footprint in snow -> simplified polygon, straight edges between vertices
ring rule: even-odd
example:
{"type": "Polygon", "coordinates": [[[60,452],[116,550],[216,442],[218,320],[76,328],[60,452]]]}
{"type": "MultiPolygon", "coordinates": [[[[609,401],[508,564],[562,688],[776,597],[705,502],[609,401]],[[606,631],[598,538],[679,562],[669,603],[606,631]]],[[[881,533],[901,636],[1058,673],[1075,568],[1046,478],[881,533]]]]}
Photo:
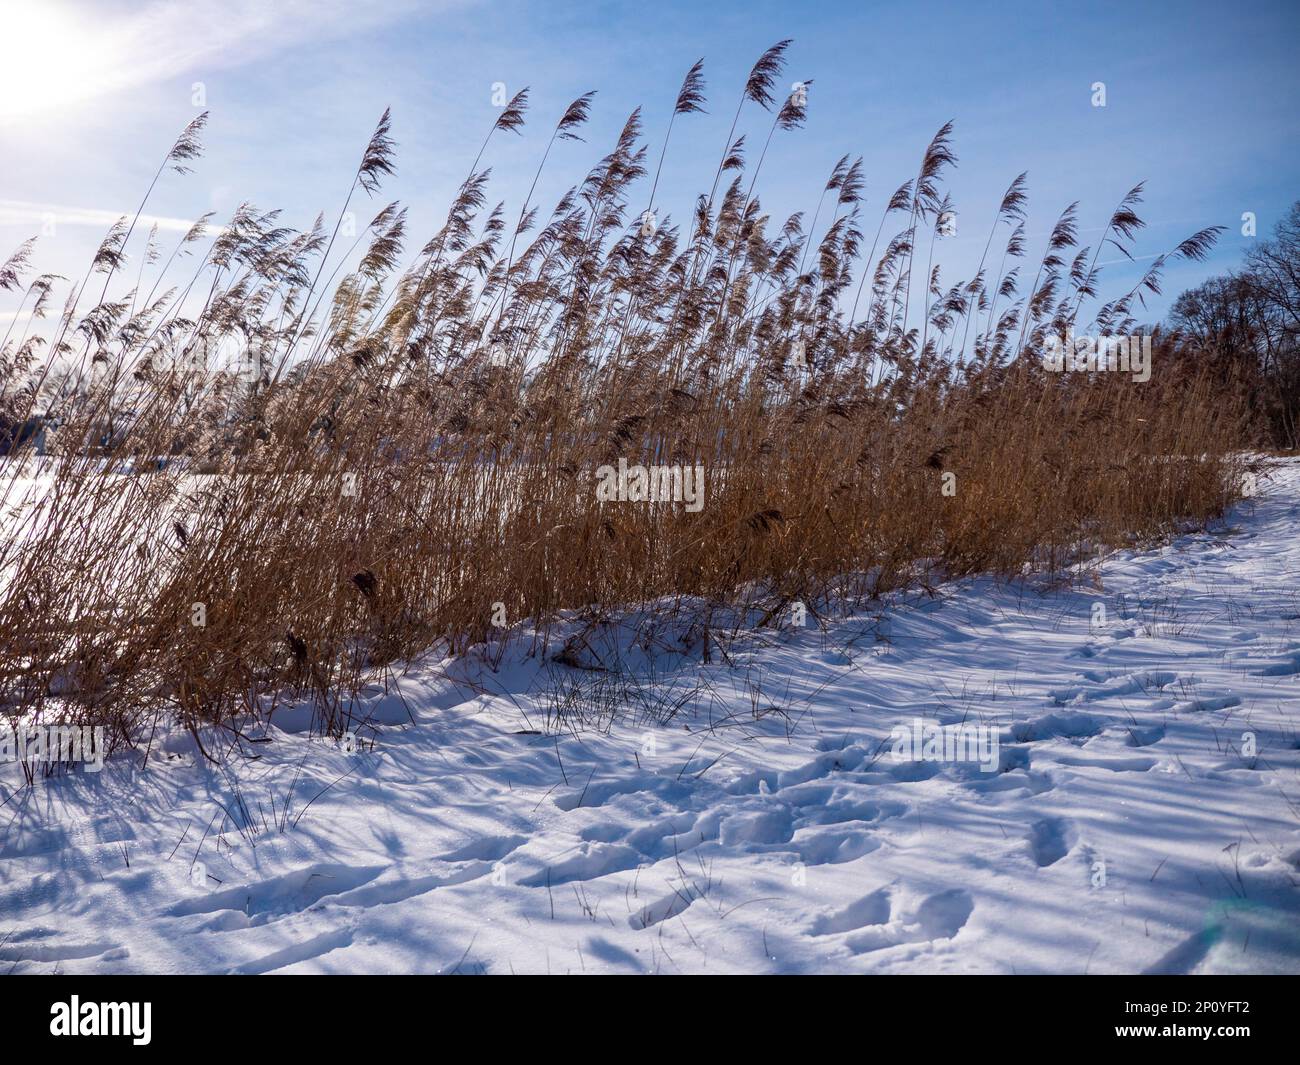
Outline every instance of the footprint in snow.
{"type": "Polygon", "coordinates": [[[1189,712],[1217,711],[1241,705],[1241,698],[1234,695],[1226,695],[1197,698],[1178,703],[1172,708],[1175,713],[1189,712]]]}
{"type": "Polygon", "coordinates": [[[1038,867],[1043,868],[1053,865],[1067,855],[1075,842],[1076,834],[1072,824],[1066,819],[1050,817],[1036,822],[1031,826],[1028,839],[1031,852],[1038,867]]]}
{"type": "Polygon", "coordinates": [[[957,887],[926,897],[910,915],[891,916],[890,921],[863,926],[846,939],[846,946],[856,954],[869,953],[905,944],[951,940],[965,927],[974,909],[974,903],[970,893],[957,887]]]}

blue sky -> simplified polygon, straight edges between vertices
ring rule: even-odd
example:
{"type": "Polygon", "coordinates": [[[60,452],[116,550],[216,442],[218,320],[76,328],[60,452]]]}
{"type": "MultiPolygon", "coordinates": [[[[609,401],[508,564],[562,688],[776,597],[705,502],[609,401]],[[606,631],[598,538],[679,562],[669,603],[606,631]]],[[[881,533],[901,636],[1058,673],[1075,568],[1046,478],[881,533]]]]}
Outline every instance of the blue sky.
{"type": "MultiPolygon", "coordinates": [[[[399,198],[410,206],[413,242],[434,231],[497,111],[491,104],[492,83],[533,90],[524,136],[498,137],[484,158],[495,174],[489,198],[517,208],[556,118],[575,95],[599,90],[584,143],[557,146],[539,194],[546,209],[608,149],[631,108],[641,105],[654,157],[683,73],[704,56],[709,113],[679,119],[657,201],[676,218],[684,218],[694,195],[709,186],[745,75],[760,51],[782,37],[793,37],[784,83],[813,78],[806,129],[777,135],[757,191],[774,218],[813,208],[831,166],[845,152],[863,156],[868,190],[863,227],[873,234],[885,198],[913,172],[933,131],[952,118],[959,164],[949,183],[958,211],[958,237],[944,244],[945,284],[972,273],[1003,189],[1018,172],[1029,171],[1029,258],[1036,264],[1046,232],[1063,206],[1080,199],[1083,241],[1094,243],[1116,201],[1138,180],[1148,181],[1137,255],[1155,255],[1204,225],[1229,227],[1210,263],[1170,269],[1164,298],[1150,303],[1154,320],[1181,289],[1240,262],[1242,212],[1255,211],[1261,237],[1300,194],[1300,79],[1293,49],[1300,36],[1300,5],[1290,2],[1002,4],[753,3],[472,0],[354,3],[337,0],[228,0],[224,4],[62,0],[0,0],[0,256],[37,231],[52,207],[58,224],[38,245],[37,267],[79,276],[110,215],[132,212],[174,135],[195,115],[193,84],[201,81],[211,119],[194,175],[165,177],[148,211],[182,221],[214,209],[221,219],[243,200],[284,210],[287,223],[306,227],[319,211],[337,212],[363,146],[383,108],[392,106],[399,170],[372,205],[399,198]],[[1093,107],[1091,85],[1105,82],[1107,107],[1093,107]]],[[[1119,263],[1104,276],[1103,296],[1132,286],[1135,268],[1119,263]]],[[[771,121],[750,106],[741,121],[753,147],[771,121]]]]}

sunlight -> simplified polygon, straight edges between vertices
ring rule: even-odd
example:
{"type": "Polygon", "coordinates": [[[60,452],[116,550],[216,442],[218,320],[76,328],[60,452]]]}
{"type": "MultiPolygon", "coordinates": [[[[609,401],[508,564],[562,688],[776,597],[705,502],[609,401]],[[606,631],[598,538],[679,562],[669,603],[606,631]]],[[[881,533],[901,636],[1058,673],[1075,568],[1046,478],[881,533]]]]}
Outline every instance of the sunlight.
{"type": "Polygon", "coordinates": [[[94,39],[69,11],[51,3],[7,3],[0,11],[0,121],[9,122],[57,112],[98,93],[106,87],[112,60],[112,49],[101,39],[94,39]]]}

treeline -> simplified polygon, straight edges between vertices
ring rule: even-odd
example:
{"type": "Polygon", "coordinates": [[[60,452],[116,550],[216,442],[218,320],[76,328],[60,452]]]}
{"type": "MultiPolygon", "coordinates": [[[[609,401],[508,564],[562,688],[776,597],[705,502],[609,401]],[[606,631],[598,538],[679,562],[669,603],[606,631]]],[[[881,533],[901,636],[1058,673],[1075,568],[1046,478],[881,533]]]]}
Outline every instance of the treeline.
{"type": "Polygon", "coordinates": [[[1180,355],[1198,360],[1222,378],[1243,386],[1265,442],[1278,449],[1295,450],[1300,444],[1300,214],[1300,200],[1278,224],[1271,239],[1261,240],[1247,251],[1241,270],[1212,278],[1182,294],[1171,309],[1169,344],[1180,355]]]}

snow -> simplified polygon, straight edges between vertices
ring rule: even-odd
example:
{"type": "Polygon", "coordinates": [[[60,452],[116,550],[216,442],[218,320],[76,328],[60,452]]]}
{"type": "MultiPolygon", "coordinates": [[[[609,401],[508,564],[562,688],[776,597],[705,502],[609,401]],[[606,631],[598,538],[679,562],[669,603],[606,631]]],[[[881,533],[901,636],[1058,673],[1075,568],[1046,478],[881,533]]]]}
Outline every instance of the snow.
{"type": "Polygon", "coordinates": [[[559,666],[528,640],[456,661],[416,662],[359,706],[358,744],[338,745],[310,735],[308,710],[278,711],[264,738],[212,766],[183,734],[161,738],[143,771],[139,755],[113,757],[97,775],[76,771],[21,788],[17,766],[0,765],[0,972],[752,972],[1187,973],[1300,972],[1300,461],[1286,460],[1221,527],[1148,551],[1114,553],[1098,567],[1096,586],[971,579],[888,599],[874,610],[805,627],[717,633],[709,664],[663,635],[632,648],[630,626],[608,628],[569,658],[615,672],[559,666]],[[991,726],[1000,744],[997,772],[970,762],[896,760],[890,730],[914,723],[991,726]]]}

